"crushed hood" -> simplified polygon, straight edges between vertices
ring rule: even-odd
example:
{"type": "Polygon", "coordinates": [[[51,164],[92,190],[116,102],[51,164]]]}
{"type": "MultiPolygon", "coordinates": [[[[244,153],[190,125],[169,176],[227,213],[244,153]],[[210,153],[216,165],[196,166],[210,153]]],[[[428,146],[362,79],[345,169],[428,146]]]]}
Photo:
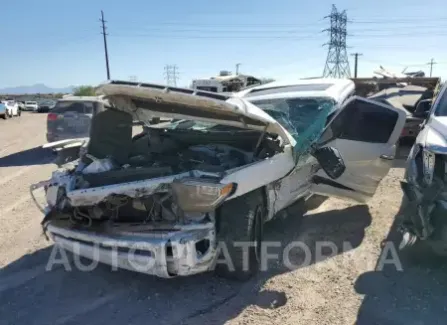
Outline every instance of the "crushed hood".
{"type": "Polygon", "coordinates": [[[244,99],[221,94],[159,85],[121,81],[111,81],[96,88],[97,95],[102,95],[116,108],[131,113],[134,119],[147,122],[156,117],[194,120],[263,131],[279,135],[285,142],[294,145],[295,141],[291,135],[272,117],[261,109],[244,99]]]}

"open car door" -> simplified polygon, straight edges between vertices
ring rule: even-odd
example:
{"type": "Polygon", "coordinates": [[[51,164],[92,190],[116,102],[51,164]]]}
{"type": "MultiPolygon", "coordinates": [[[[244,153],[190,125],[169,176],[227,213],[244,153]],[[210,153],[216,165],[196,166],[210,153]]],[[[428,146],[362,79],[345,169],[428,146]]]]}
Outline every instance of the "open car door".
{"type": "Polygon", "coordinates": [[[331,147],[337,149],[345,166],[344,171],[335,179],[331,178],[323,169],[319,169],[312,178],[311,191],[316,194],[338,197],[344,199],[350,199],[360,202],[365,202],[374,195],[380,182],[387,174],[392,166],[396,152],[398,140],[405,123],[406,113],[400,109],[360,97],[352,97],[343,106],[325,128],[317,144],[317,148],[331,147]]]}

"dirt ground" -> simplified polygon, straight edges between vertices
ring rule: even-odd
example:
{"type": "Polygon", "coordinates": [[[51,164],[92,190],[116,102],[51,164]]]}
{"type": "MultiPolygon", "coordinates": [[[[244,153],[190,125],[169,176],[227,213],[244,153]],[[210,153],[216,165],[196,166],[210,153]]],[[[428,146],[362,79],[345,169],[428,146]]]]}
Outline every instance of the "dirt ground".
{"type": "MultiPolygon", "coordinates": [[[[396,239],[394,220],[402,201],[399,183],[403,173],[403,159],[397,160],[396,165],[382,182],[375,196],[368,205],[356,205],[334,199],[314,200],[315,205],[300,224],[292,213],[286,218],[273,221],[266,226],[266,241],[280,241],[283,246],[295,241],[304,242],[311,248],[309,265],[290,270],[274,259],[269,265],[269,269],[247,283],[242,284],[218,279],[209,274],[166,280],[126,271],[111,271],[110,267],[103,265],[88,273],[77,270],[67,271],[59,266],[50,271],[45,270],[53,245],[43,237],[39,223],[42,215],[32,202],[28,191],[29,185],[49,177],[55,166],[51,163],[52,155],[39,147],[45,142],[46,114],[28,114],[6,121],[0,121],[0,277],[0,324],[254,324],[428,324],[444,324],[447,313],[447,279],[445,261],[428,257],[416,261],[399,252],[398,259],[404,271],[397,270],[398,265],[380,263],[394,256],[387,243],[396,239]],[[318,255],[317,242],[331,242],[332,247],[318,255]]],[[[307,254],[298,252],[289,254],[294,265],[304,264],[307,254]]]]}

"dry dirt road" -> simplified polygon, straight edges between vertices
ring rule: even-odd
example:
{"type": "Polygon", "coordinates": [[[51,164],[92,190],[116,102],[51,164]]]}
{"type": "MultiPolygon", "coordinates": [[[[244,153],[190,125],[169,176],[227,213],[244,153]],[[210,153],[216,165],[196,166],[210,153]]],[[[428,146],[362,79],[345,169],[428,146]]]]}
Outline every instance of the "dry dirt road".
{"type": "Polygon", "coordinates": [[[377,268],[382,255],[389,259],[393,253],[381,255],[381,242],[395,238],[393,221],[400,205],[401,197],[398,182],[402,175],[402,161],[398,160],[369,205],[355,205],[332,199],[322,200],[309,212],[300,226],[292,213],[285,219],[277,220],[267,225],[266,240],[280,242],[283,248],[292,241],[306,242],[311,251],[292,251],[290,258],[295,265],[304,264],[293,271],[272,260],[268,270],[249,282],[243,284],[217,279],[208,274],[173,280],[165,280],[125,271],[112,272],[109,266],[101,266],[90,272],[67,271],[60,266],[49,271],[45,269],[53,247],[41,234],[40,222],[41,214],[31,201],[28,191],[29,185],[48,177],[55,167],[51,163],[52,155],[38,148],[44,143],[46,114],[25,114],[20,118],[0,122],[0,253],[0,324],[263,324],[406,324],[445,324],[447,309],[447,277],[443,261],[430,258],[415,261],[403,255],[398,255],[404,271],[396,271],[396,265],[389,264],[383,268],[377,268]],[[322,241],[333,243],[332,249],[325,249],[319,257],[317,243],[322,241]]]}

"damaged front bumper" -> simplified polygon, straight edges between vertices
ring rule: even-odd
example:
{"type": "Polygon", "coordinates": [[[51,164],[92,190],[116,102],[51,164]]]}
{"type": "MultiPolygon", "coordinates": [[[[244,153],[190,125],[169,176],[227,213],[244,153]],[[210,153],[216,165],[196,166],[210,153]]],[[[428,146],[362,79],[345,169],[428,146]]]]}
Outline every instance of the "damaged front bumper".
{"type": "Polygon", "coordinates": [[[80,229],[72,225],[68,225],[59,220],[51,220],[45,226],[48,234],[58,246],[75,254],[90,259],[95,262],[99,262],[110,265],[114,270],[120,268],[166,278],[191,275],[208,271],[213,269],[216,255],[215,244],[215,232],[213,223],[180,227],[167,230],[157,229],[147,225],[125,225],[113,226],[106,231],[96,231],[80,229]]]}
{"type": "MultiPolygon", "coordinates": [[[[100,225],[87,227],[73,222],[70,218],[65,218],[63,210],[64,203],[60,194],[61,189],[69,188],[73,178],[61,172],[54,180],[44,181],[31,186],[30,190],[33,200],[45,216],[41,222],[45,235],[53,240],[56,245],[77,255],[102,263],[111,265],[114,270],[120,268],[166,278],[177,276],[186,276],[213,270],[216,256],[216,241],[214,221],[203,220],[199,222],[179,223],[165,222],[155,223],[147,222],[132,223],[106,222],[100,225]],[[40,190],[45,192],[45,203],[39,201],[35,194],[40,190]]],[[[136,195],[142,183],[147,194],[160,189],[160,185],[156,180],[152,187],[145,186],[154,179],[141,181],[92,189],[77,192],[77,196],[68,196],[71,202],[84,203],[88,200],[101,200],[103,194],[108,197],[109,193],[106,189],[117,192],[116,186],[122,191],[136,195]]]]}

